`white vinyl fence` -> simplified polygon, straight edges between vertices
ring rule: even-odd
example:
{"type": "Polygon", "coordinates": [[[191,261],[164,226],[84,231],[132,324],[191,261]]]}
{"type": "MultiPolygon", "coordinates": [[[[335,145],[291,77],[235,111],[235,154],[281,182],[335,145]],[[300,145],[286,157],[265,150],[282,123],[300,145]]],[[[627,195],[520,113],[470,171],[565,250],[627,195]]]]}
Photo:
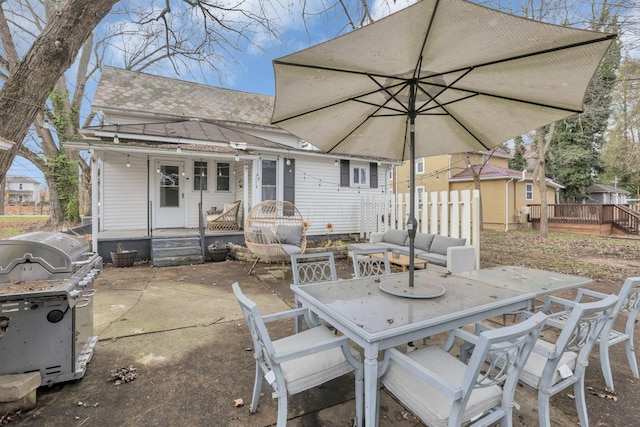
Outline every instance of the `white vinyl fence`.
{"type": "MultiPolygon", "coordinates": [[[[476,247],[476,265],[479,265],[479,233],[480,227],[479,220],[479,190],[465,190],[461,191],[423,193],[423,199],[420,204],[418,195],[415,196],[416,204],[416,211],[414,215],[418,222],[418,232],[437,234],[459,238],[466,238],[468,243],[476,247]]],[[[409,216],[409,193],[401,194],[370,195],[362,197],[360,225],[360,238],[368,237],[372,232],[385,231],[390,228],[405,229],[407,220],[409,216]]]]}

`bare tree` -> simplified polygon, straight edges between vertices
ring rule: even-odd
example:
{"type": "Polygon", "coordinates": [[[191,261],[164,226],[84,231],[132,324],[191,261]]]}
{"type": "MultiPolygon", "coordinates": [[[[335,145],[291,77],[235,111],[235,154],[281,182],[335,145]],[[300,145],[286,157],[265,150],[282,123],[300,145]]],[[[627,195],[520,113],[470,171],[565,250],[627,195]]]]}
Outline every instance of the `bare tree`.
{"type": "Polygon", "coordinates": [[[359,27],[374,20],[366,0],[340,1],[319,10],[306,2],[282,4],[265,0],[236,2],[189,0],[154,0],[143,2],[132,0],[108,0],[55,2],[50,0],[0,0],[0,65],[0,79],[5,82],[0,91],[0,140],[13,144],[10,150],[0,152],[0,183],[17,154],[27,158],[43,172],[52,193],[53,223],[61,221],[67,208],[59,204],[56,195],[56,175],[51,172],[48,160],[58,155],[67,155],[68,161],[77,163],[81,171],[80,201],[82,213],[90,214],[89,191],[91,187],[89,168],[86,160],[74,153],[65,153],[63,142],[77,135],[79,130],[94,118],[89,116],[82,124],[79,115],[89,80],[98,73],[105,60],[105,52],[118,50],[125,69],[140,71],[170,66],[176,75],[189,74],[193,80],[208,82],[212,75],[211,70],[220,72],[225,62],[233,59],[234,54],[249,45],[260,48],[253,40],[256,35],[277,39],[282,28],[278,13],[299,13],[303,23],[324,16],[333,24],[338,17],[343,23],[339,32],[359,27]],[[32,45],[27,53],[20,59],[21,49],[15,44],[32,45]],[[74,64],[74,77],[71,81],[63,74],[74,64]],[[111,19],[96,27],[111,10],[111,19]]]}

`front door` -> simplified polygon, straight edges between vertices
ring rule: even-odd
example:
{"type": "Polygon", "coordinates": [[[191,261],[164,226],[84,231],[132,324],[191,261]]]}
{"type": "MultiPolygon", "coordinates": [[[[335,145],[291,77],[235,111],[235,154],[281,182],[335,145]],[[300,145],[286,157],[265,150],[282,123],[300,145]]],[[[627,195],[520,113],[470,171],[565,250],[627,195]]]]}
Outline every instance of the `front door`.
{"type": "Polygon", "coordinates": [[[186,203],[184,197],[184,177],[182,174],[184,166],[181,162],[160,161],[157,164],[157,171],[155,213],[155,228],[181,228],[185,227],[185,209],[186,203]]]}

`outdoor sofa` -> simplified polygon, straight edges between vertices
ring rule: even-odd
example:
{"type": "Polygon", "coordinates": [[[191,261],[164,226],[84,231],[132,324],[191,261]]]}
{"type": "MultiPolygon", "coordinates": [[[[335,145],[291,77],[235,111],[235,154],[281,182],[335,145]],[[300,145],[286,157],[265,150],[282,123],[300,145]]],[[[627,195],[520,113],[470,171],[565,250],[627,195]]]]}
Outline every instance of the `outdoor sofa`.
{"type": "MultiPolygon", "coordinates": [[[[429,268],[437,267],[452,273],[475,270],[475,247],[466,245],[466,238],[454,238],[437,234],[416,233],[414,246],[415,250],[415,257],[429,262],[429,268]]],[[[402,254],[409,255],[409,239],[407,230],[391,229],[385,232],[374,232],[370,234],[369,244],[360,244],[358,249],[383,247],[390,251],[397,250],[402,254]]]]}

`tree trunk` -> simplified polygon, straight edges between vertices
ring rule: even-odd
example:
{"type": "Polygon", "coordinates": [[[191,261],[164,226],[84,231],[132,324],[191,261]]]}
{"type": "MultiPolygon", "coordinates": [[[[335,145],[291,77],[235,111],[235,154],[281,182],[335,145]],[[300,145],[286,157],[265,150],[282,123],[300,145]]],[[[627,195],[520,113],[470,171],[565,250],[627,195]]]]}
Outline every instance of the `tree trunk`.
{"type": "Polygon", "coordinates": [[[548,237],[548,203],[547,201],[548,191],[546,183],[545,159],[547,150],[552,139],[555,128],[555,123],[551,123],[547,132],[540,128],[536,130],[537,144],[537,162],[532,175],[533,182],[538,187],[541,199],[540,202],[540,235],[544,238],[548,237]]]}
{"type": "Polygon", "coordinates": [[[4,179],[11,164],[37,113],[45,107],[45,102],[60,76],[71,66],[84,42],[96,26],[119,0],[68,0],[63,2],[29,50],[0,90],[0,140],[8,141],[14,145],[8,150],[0,150],[0,182],[4,179]]]}

